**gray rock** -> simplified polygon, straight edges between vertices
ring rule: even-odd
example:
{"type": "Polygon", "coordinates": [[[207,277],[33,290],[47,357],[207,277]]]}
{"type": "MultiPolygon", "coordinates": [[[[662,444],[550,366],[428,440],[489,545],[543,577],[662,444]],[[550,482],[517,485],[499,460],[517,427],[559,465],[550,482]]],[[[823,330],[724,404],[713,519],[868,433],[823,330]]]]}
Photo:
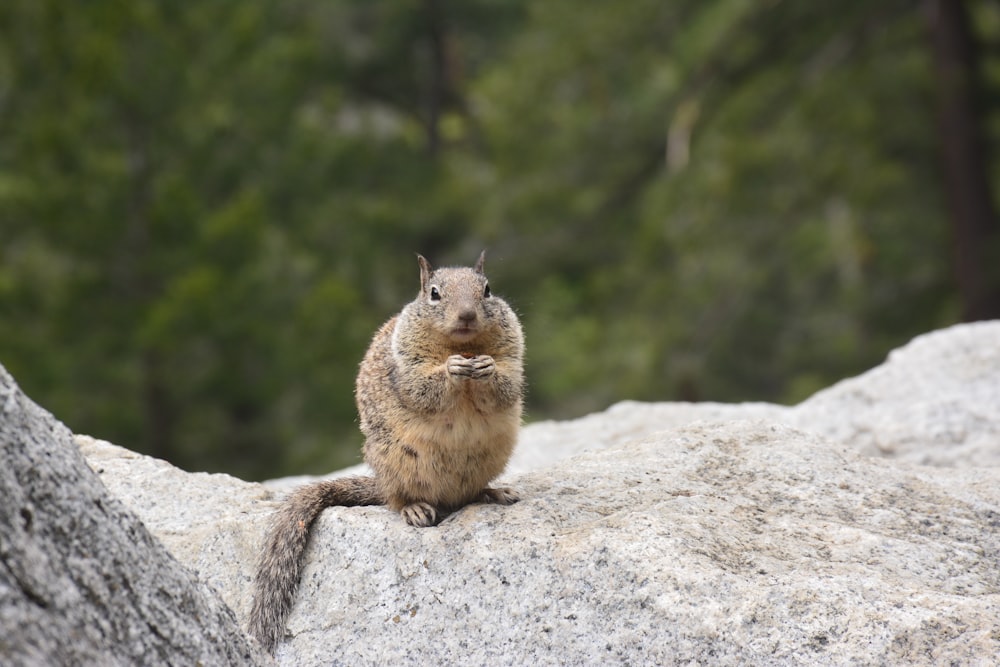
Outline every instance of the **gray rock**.
{"type": "Polygon", "coordinates": [[[0,367],[0,612],[0,664],[7,666],[32,665],[235,665],[266,664],[271,661],[243,636],[231,611],[215,595],[204,589],[150,534],[134,514],[108,492],[83,459],[68,429],[24,396],[6,370],[0,367]]]}
{"type": "Polygon", "coordinates": [[[622,402],[601,413],[566,422],[543,422],[526,427],[508,471],[524,472],[579,453],[612,446],[665,429],[674,429],[699,421],[730,421],[736,419],[764,419],[792,425],[830,438],[866,455],[899,459],[928,465],[963,467],[1000,466],[1000,320],[955,326],[918,337],[890,354],[887,362],[859,376],[840,382],[793,407],[761,403],[726,404],[710,403],[652,403],[622,402]]]}
{"type": "MultiPolygon", "coordinates": [[[[512,507],[472,506],[452,515],[436,528],[414,529],[384,508],[328,508],[317,522],[287,636],[275,655],[280,664],[782,664],[991,664],[1000,651],[1000,468],[995,467],[1000,446],[1000,322],[956,327],[918,338],[877,369],[822,392],[799,406],[625,403],[576,421],[527,426],[506,480],[525,498],[512,507]],[[951,467],[926,467],[913,462],[932,462],[951,467]]],[[[102,442],[78,436],[83,452],[113,492],[126,500],[173,553],[216,587],[241,620],[246,618],[256,548],[279,493],[223,475],[192,475],[102,442]]]]}
{"type": "Polygon", "coordinates": [[[818,393],[793,409],[790,422],[842,442],[866,455],[889,457],[928,465],[965,467],[1000,466],[1000,320],[955,326],[918,337],[907,345],[892,352],[886,363],[860,376],[846,380],[818,393]]]}

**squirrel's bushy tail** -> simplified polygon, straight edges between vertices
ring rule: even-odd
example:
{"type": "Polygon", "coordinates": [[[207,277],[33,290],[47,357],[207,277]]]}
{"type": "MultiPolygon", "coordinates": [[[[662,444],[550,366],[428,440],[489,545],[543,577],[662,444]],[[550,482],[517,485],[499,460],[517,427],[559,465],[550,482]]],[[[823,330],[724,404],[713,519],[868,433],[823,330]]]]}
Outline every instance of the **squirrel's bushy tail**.
{"type": "Polygon", "coordinates": [[[277,512],[267,535],[255,577],[254,594],[248,625],[248,633],[257,638],[270,653],[283,633],[285,620],[292,607],[295,592],[298,586],[303,555],[313,522],[323,509],[330,506],[351,506],[385,504],[373,477],[347,477],[310,484],[294,491],[277,512]]]}

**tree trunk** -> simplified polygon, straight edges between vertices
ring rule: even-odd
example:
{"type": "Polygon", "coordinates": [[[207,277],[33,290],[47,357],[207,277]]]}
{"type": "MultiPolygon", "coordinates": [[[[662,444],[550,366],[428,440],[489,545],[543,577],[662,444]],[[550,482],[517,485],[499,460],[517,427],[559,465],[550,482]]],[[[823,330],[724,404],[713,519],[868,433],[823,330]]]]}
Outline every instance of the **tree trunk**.
{"type": "Polygon", "coordinates": [[[425,106],[425,122],[428,153],[435,158],[440,152],[442,141],[440,123],[445,110],[455,94],[455,85],[452,58],[449,47],[449,36],[445,12],[439,0],[424,0],[425,15],[429,53],[429,60],[424,102],[425,106]]]}
{"type": "Polygon", "coordinates": [[[923,0],[937,78],[938,112],[938,131],[953,234],[955,275],[962,302],[962,318],[967,321],[1000,318],[1000,273],[996,269],[1000,259],[997,255],[1000,242],[1000,229],[989,183],[987,148],[981,130],[982,116],[979,69],[979,54],[964,0],[923,0]]]}

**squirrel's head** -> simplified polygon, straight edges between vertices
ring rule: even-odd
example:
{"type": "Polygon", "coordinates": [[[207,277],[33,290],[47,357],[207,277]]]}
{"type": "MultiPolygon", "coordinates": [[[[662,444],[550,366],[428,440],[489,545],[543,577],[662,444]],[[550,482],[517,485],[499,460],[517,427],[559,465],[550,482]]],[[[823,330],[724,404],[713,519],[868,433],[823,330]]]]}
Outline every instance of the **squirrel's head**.
{"type": "Polygon", "coordinates": [[[485,331],[496,324],[495,314],[506,306],[501,300],[492,296],[489,284],[483,270],[485,255],[484,250],[473,267],[449,268],[434,269],[423,256],[418,255],[421,287],[415,304],[436,332],[446,337],[454,344],[471,343],[485,331]]]}

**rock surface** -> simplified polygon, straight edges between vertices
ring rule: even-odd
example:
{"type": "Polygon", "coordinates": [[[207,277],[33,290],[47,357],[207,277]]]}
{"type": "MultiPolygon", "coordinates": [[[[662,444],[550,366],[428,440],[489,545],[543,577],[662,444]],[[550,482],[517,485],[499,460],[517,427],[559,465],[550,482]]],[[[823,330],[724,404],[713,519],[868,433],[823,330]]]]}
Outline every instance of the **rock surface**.
{"type": "Polygon", "coordinates": [[[890,353],[885,363],[861,375],[840,382],[794,407],[760,403],[728,404],[706,403],[619,403],[605,412],[568,422],[545,422],[527,427],[508,471],[527,471],[580,452],[600,449],[666,429],[675,429],[697,421],[731,421],[735,419],[763,419],[796,426],[838,442],[864,455],[886,457],[935,466],[962,467],[1000,466],[1000,321],[960,325],[918,337],[905,346],[890,353]]]}
{"type": "Polygon", "coordinates": [[[244,637],[231,610],[203,586],[155,540],[135,515],[109,493],[83,459],[68,429],[24,396],[5,369],[0,367],[0,628],[0,664],[7,666],[60,665],[228,665],[271,664],[270,659],[244,637]]]}
{"type": "MultiPolygon", "coordinates": [[[[316,523],[295,608],[276,656],[280,664],[766,664],[994,664],[1000,646],[1000,322],[960,326],[920,337],[862,376],[839,383],[797,406],[626,403],[573,422],[527,426],[505,482],[517,487],[525,500],[511,507],[472,506],[451,516],[435,529],[413,529],[384,508],[329,508],[316,523]]],[[[102,442],[78,436],[78,443],[110,489],[132,507],[174,554],[218,590],[240,619],[245,619],[256,546],[280,493],[222,475],[192,475],[102,442]]]]}

